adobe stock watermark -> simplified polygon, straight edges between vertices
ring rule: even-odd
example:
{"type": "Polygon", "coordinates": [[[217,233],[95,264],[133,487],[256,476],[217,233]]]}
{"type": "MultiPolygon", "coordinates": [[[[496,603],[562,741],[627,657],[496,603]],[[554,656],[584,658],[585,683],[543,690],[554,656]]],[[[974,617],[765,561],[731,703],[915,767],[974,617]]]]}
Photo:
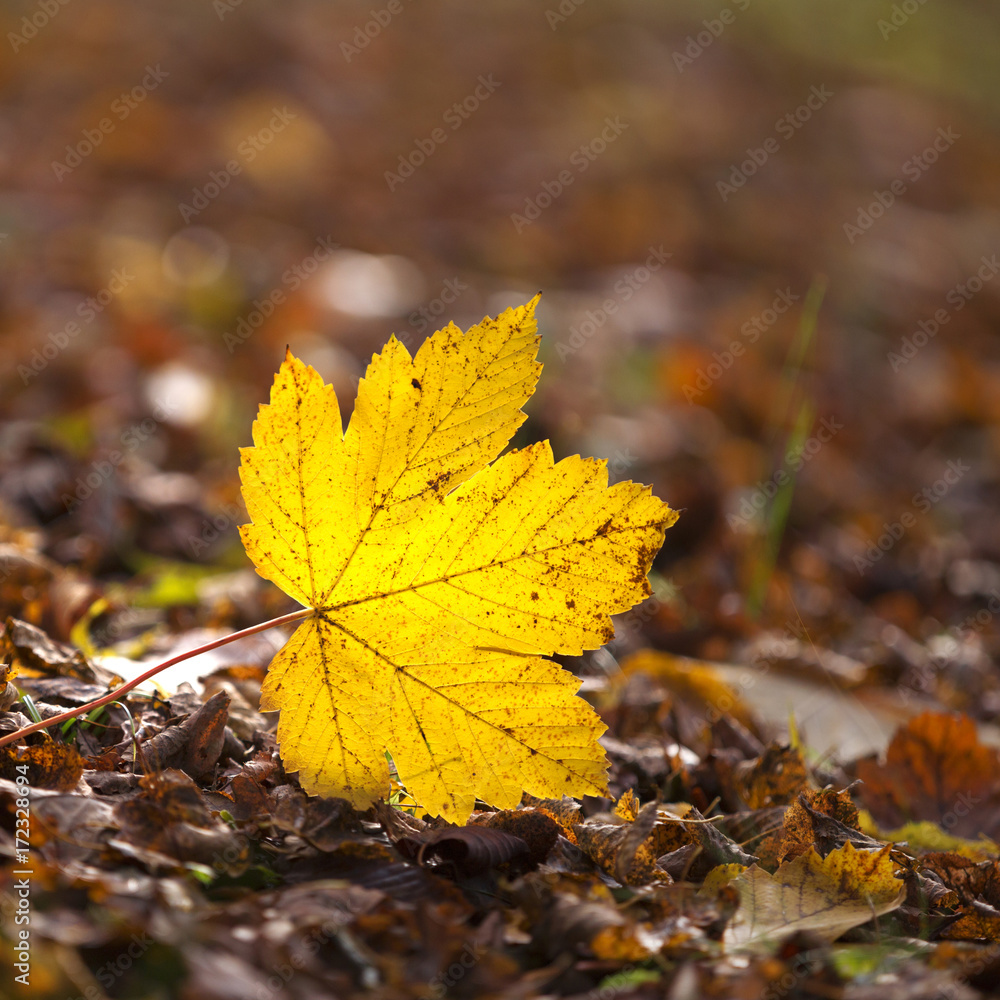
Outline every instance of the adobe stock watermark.
{"type": "Polygon", "coordinates": [[[894,374],[910,362],[928,342],[935,337],[942,327],[950,321],[953,315],[965,307],[1000,270],[1000,265],[997,261],[997,255],[993,254],[989,258],[983,256],[978,270],[964,281],[954,286],[945,296],[945,300],[953,309],[938,308],[930,318],[920,320],[915,331],[909,335],[904,335],[897,350],[888,352],[887,358],[894,374]]]}
{"type": "Polygon", "coordinates": [[[120,448],[115,448],[107,452],[102,458],[93,460],[88,471],[76,479],[73,493],[64,493],[59,499],[68,514],[91,496],[106,481],[111,478],[125,459],[159,431],[161,423],[177,410],[179,404],[168,400],[157,400],[152,414],[124,430],[119,437],[120,448]]]}
{"type": "Polygon", "coordinates": [[[14,918],[12,923],[18,928],[17,935],[18,939],[13,948],[12,957],[16,960],[13,965],[18,974],[13,978],[21,985],[30,986],[32,949],[31,944],[31,886],[34,872],[31,854],[31,787],[28,775],[30,765],[14,761],[14,769],[17,773],[14,781],[16,792],[13,802],[15,809],[13,844],[17,868],[12,870],[11,874],[20,877],[13,881],[12,897],[16,895],[16,903],[13,907],[14,918]]]}
{"type": "Polygon", "coordinates": [[[942,476],[933,483],[914,494],[911,500],[912,510],[903,511],[897,520],[883,522],[881,534],[875,539],[866,539],[865,554],[854,556],[854,567],[861,577],[888,553],[904,535],[910,529],[917,523],[917,517],[915,513],[926,514],[949,493],[954,486],[971,470],[971,466],[960,460],[949,460],[942,476]]]}
{"type": "Polygon", "coordinates": [[[296,264],[286,269],[281,276],[281,285],[273,289],[261,299],[253,299],[252,309],[238,320],[234,332],[225,332],[221,337],[230,354],[249,339],[253,334],[274,312],[276,308],[288,301],[285,289],[294,293],[313,275],[318,271],[320,264],[327,260],[335,250],[340,249],[340,244],[333,242],[329,235],[318,239],[313,252],[296,264]]]}
{"type": "Polygon", "coordinates": [[[995,588],[989,592],[989,600],[985,608],[980,609],[976,612],[967,616],[955,629],[961,634],[978,633],[984,631],[1000,612],[1000,592],[995,588]]]}
{"type": "Polygon", "coordinates": [[[246,516],[245,512],[235,503],[225,503],[218,513],[214,515],[210,519],[206,517],[202,521],[200,533],[189,537],[187,546],[193,557],[197,558],[216,541],[220,538],[223,532],[244,520],[246,516]]]}
{"type": "MultiPolygon", "coordinates": [[[[915,698],[922,699],[929,695],[933,697],[940,677],[940,671],[946,668],[951,661],[951,657],[948,653],[940,651],[931,651],[926,661],[912,664],[902,679],[895,685],[901,704],[907,705],[915,698]]],[[[972,635],[983,632],[995,619],[1000,610],[1000,590],[993,588],[987,596],[989,599],[986,606],[967,616],[959,623],[949,629],[956,642],[962,642],[972,635]]]]}
{"type": "Polygon", "coordinates": [[[78,142],[72,145],[67,144],[65,161],[52,161],[52,167],[56,177],[60,182],[98,148],[106,137],[116,130],[117,124],[126,120],[170,74],[157,63],[155,67],[148,64],[145,68],[146,72],[140,83],[128,90],[123,92],[110,103],[109,110],[114,118],[107,116],[101,118],[93,128],[84,129],[78,142]]]}
{"type": "MultiPolygon", "coordinates": [[[[728,181],[717,181],[716,186],[723,202],[745,185],[748,179],[756,174],[782,146],[777,137],[770,136],[758,147],[747,147],[747,159],[731,166],[728,181]]],[[[812,86],[809,94],[803,102],[792,111],[787,113],[775,123],[775,131],[786,141],[811,120],[814,113],[822,108],[834,94],[824,85],[812,86]]]]}
{"type": "Polygon", "coordinates": [[[15,54],[37,36],[61,10],[71,0],[40,0],[34,12],[29,16],[21,17],[20,32],[8,32],[7,37],[15,54]]]}
{"type": "Polygon", "coordinates": [[[110,989],[119,978],[132,967],[133,963],[139,960],[153,944],[153,939],[144,932],[140,934],[132,934],[130,943],[121,951],[117,957],[106,962],[93,973],[101,989],[93,985],[89,986],[75,1000],[103,1000],[106,996],[105,990],[110,989]]]}
{"type": "Polygon", "coordinates": [[[98,625],[90,630],[90,639],[92,646],[96,649],[102,649],[112,646],[134,627],[141,627],[149,622],[144,612],[133,605],[128,605],[106,622],[98,625]]]}
{"type": "Polygon", "coordinates": [[[287,961],[273,966],[269,970],[270,974],[264,984],[258,987],[255,996],[256,1000],[272,1000],[276,995],[289,996],[285,988],[294,976],[306,966],[310,957],[316,955],[324,945],[334,939],[352,919],[346,914],[336,914],[321,925],[312,928],[292,947],[287,961]]]}
{"type": "Polygon", "coordinates": [[[613,653],[621,651],[633,643],[637,635],[641,636],[644,626],[649,622],[656,618],[665,605],[660,599],[653,595],[623,614],[614,616],[614,637],[606,643],[604,648],[613,653]]]}
{"type": "Polygon", "coordinates": [[[704,29],[696,35],[690,35],[686,38],[683,52],[674,51],[673,56],[674,64],[680,74],[690,65],[722,34],[726,27],[734,23],[737,13],[745,11],[749,6],[752,0],[735,0],[735,11],[728,7],[722,9],[716,18],[703,20],[704,29]]]}
{"type": "Polygon", "coordinates": [[[794,990],[796,996],[808,995],[812,991],[807,989],[799,991],[800,984],[805,980],[815,977],[819,967],[819,963],[814,952],[806,950],[785,959],[786,969],[778,978],[772,979],[764,990],[759,994],[759,1000],[785,1000],[794,990]]]}
{"type": "MultiPolygon", "coordinates": [[[[871,229],[875,222],[883,216],[908,189],[903,180],[898,177],[891,182],[886,190],[873,190],[874,200],[866,206],[859,206],[855,223],[845,222],[843,228],[848,242],[853,245],[856,239],[871,229]]],[[[949,126],[939,128],[933,141],[924,150],[905,161],[899,172],[913,183],[919,180],[961,136],[949,126]]]]}
{"type": "MultiPolygon", "coordinates": [[[[426,303],[410,314],[408,321],[409,325],[417,334],[421,334],[436,324],[436,320],[468,290],[469,286],[458,278],[454,277],[445,280],[437,296],[426,303]]],[[[414,338],[408,330],[396,335],[398,340],[408,349],[414,338]]]]}
{"type": "Polygon", "coordinates": [[[725,714],[731,711],[737,702],[744,699],[746,694],[761,680],[770,673],[774,661],[786,660],[802,644],[812,645],[808,630],[798,619],[786,619],[781,637],[769,636],[756,649],[746,664],[747,670],[737,678],[727,678],[726,683],[730,690],[716,698],[706,716],[707,721],[714,724],[725,714]]]}
{"type": "Polygon", "coordinates": [[[237,145],[237,154],[244,162],[234,158],[228,161],[220,171],[210,171],[208,182],[192,189],[191,203],[179,202],[178,209],[184,222],[188,224],[228,187],[233,178],[242,173],[244,166],[251,163],[292,123],[298,119],[298,114],[283,106],[282,108],[272,107],[272,115],[267,124],[256,132],[250,134],[237,145]]]}
{"type": "Polygon", "coordinates": [[[243,865],[252,853],[254,842],[244,833],[237,829],[232,829],[233,838],[224,850],[215,852],[212,862],[212,869],[219,875],[230,873],[233,867],[237,865],[243,865]]]}
{"type": "Polygon", "coordinates": [[[403,0],[389,0],[385,7],[370,10],[371,19],[356,27],[352,37],[353,44],[346,42],[340,42],[340,49],[347,63],[368,47],[382,32],[389,24],[393,18],[402,12],[404,8],[403,0]]]}
{"type": "Polygon", "coordinates": [[[70,320],[61,330],[49,332],[44,343],[41,347],[34,349],[28,362],[19,365],[17,371],[24,385],[43,372],[53,360],[73,342],[95,320],[136,276],[122,268],[114,270],[107,284],[95,294],[78,304],[76,312],[81,321],[70,320]]]}
{"type": "Polygon", "coordinates": [[[927,0],[903,0],[902,4],[893,4],[889,20],[879,19],[876,24],[883,40],[888,40],[891,35],[900,30],[923,5],[927,0]]]}
{"type": "Polygon", "coordinates": [[[672,255],[664,250],[662,243],[659,247],[648,246],[649,253],[644,264],[637,267],[614,283],[613,289],[616,297],[603,300],[601,306],[593,310],[586,310],[584,321],[575,326],[571,326],[568,342],[558,341],[554,347],[561,361],[576,352],[601,329],[623,304],[630,300],[633,296],[672,255]]]}
{"type": "Polygon", "coordinates": [[[975,807],[982,804],[982,799],[964,791],[959,793],[953,806],[939,818],[938,822],[946,831],[950,831],[958,824],[960,820],[971,815],[975,807]]]}
{"type": "Polygon", "coordinates": [[[242,5],[243,0],[213,0],[213,9],[221,22],[227,15],[233,12],[242,5]]]}
{"type": "Polygon", "coordinates": [[[422,995],[421,1000],[437,1000],[444,997],[449,990],[465,977],[468,973],[481,959],[486,950],[484,946],[478,942],[474,941],[465,944],[459,957],[449,965],[448,969],[439,973],[428,982],[428,991],[422,995]]]}
{"type": "Polygon", "coordinates": [[[777,290],[771,306],[741,325],[740,332],[745,341],[732,340],[725,352],[712,352],[713,361],[697,371],[694,383],[687,383],[681,388],[689,403],[693,403],[733,366],[735,360],[746,353],[746,344],[754,345],[761,335],[773,326],[781,315],[800,299],[799,295],[794,294],[790,286],[783,290],[777,290]]]}
{"type": "Polygon", "coordinates": [[[792,481],[792,475],[796,474],[820,452],[825,444],[829,443],[844,426],[831,416],[822,419],[816,432],[799,445],[791,447],[786,451],[782,468],[778,469],[769,479],[758,481],[750,491],[741,499],[738,512],[727,514],[726,519],[730,529],[744,528],[750,521],[756,519],[781,488],[792,481]]]}
{"type": "Polygon", "coordinates": [[[562,0],[556,9],[549,8],[545,12],[546,20],[552,31],[556,30],[558,26],[566,22],[587,0],[562,0]]]}
{"type": "Polygon", "coordinates": [[[622,122],[619,115],[604,118],[605,126],[600,133],[587,143],[583,144],[569,156],[569,163],[573,170],[563,168],[553,180],[543,182],[537,195],[525,199],[525,206],[522,213],[512,213],[510,218],[518,235],[525,228],[535,222],[540,216],[574,181],[576,176],[584,173],[589,167],[629,126],[629,122],[622,122]]]}
{"type": "Polygon", "coordinates": [[[950,981],[938,986],[931,1000],[968,1000],[968,996],[983,995],[979,990],[969,988],[971,980],[979,979],[988,968],[995,975],[995,965],[1000,957],[1000,942],[994,940],[977,947],[977,951],[965,953],[960,965],[952,969],[951,974],[955,977],[950,981]]]}
{"type": "Polygon", "coordinates": [[[638,457],[630,452],[627,447],[623,450],[617,448],[607,460],[608,478],[608,485],[611,486],[621,481],[629,474],[629,470],[637,463],[638,457]]]}
{"type": "MultiPolygon", "coordinates": [[[[415,139],[413,146],[406,154],[399,154],[396,171],[386,170],[383,176],[391,193],[413,175],[448,139],[448,131],[439,126],[431,130],[426,138],[415,139]]],[[[501,82],[494,80],[493,74],[477,77],[477,87],[460,101],[456,101],[444,113],[442,117],[444,123],[451,132],[457,131],[501,86],[501,82]]]]}

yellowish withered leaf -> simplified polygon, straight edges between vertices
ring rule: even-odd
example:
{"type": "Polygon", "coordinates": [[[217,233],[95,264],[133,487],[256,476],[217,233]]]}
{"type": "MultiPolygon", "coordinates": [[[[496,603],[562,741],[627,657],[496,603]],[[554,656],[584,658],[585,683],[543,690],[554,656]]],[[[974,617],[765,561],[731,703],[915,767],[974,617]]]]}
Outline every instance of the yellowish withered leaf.
{"type": "Polygon", "coordinates": [[[813,849],[778,867],[773,875],[753,865],[731,881],[740,893],[740,906],[725,933],[724,942],[732,948],[767,949],[777,940],[798,931],[806,930],[827,941],[833,941],[849,929],[898,908],[905,898],[906,891],[901,879],[896,878],[889,845],[877,852],[860,851],[849,843],[821,858],[813,849]]]}
{"type": "Polygon", "coordinates": [[[503,809],[516,806],[525,790],[539,797],[604,793],[607,763],[597,739],[605,727],[576,692],[580,681],[543,656],[598,647],[614,635],[609,616],[626,610],[651,593],[645,574],[676,514],[645,487],[627,481],[608,488],[606,463],[574,456],[555,463],[547,441],[499,456],[525,417],[521,409],[537,382],[536,300],[461,332],[453,323],[428,339],[413,358],[395,337],[373,359],[360,386],[350,424],[344,433],[336,395],[317,373],[289,353],[253,426],[253,447],[241,449],[241,486],[251,522],[241,528],[244,545],[258,572],[313,612],[274,658],[262,689],[262,710],[280,710],[278,740],[284,764],[310,793],[345,797],[362,809],[390,792],[387,749],[407,790],[428,812],[462,822],[478,798],[503,809]]]}

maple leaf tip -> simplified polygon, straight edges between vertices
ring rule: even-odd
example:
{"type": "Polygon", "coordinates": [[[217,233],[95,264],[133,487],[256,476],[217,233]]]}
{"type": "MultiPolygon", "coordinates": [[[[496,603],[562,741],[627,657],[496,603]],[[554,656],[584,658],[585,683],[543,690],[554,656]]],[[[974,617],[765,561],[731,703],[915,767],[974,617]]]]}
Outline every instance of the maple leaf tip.
{"type": "Polygon", "coordinates": [[[407,359],[412,362],[413,356],[404,342],[398,339],[395,333],[391,333],[383,351],[391,347],[391,348],[400,350],[407,359]]]}

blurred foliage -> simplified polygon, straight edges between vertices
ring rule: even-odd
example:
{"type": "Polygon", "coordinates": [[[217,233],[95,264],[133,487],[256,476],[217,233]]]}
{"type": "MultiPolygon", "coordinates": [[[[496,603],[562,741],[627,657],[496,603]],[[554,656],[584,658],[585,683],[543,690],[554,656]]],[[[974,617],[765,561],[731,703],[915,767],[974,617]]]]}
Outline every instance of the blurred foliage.
{"type": "MultiPolygon", "coordinates": [[[[366,364],[393,331],[411,350],[449,319],[464,327],[543,290],[539,315],[545,376],[515,444],[551,437],[556,453],[605,456],[612,478],[643,481],[681,513],[651,574],[656,597],[618,619],[615,641],[569,663],[608,723],[614,790],[645,812],[653,798],[687,797],[707,814],[721,801],[732,827],[657,857],[680,880],[727,840],[778,859],[782,804],[747,815],[745,793],[785,772],[817,783],[851,781],[839,764],[883,750],[898,723],[944,731],[923,709],[957,709],[986,805],[953,831],[952,788],[909,810],[905,774],[956,774],[932,754],[858,765],[878,794],[853,842],[872,834],[943,852],[927,876],[911,870],[908,901],[876,933],[830,950],[799,938],[774,956],[728,965],[715,940],[735,901],[695,899],[682,884],[622,900],[595,879],[568,820],[550,871],[531,874],[508,905],[488,880],[460,895],[455,886],[401,862],[333,800],[307,800],[283,774],[256,698],[278,638],[236,644],[163,681],[164,691],[132,703],[161,760],[183,760],[179,733],[218,740],[223,719],[180,681],[231,699],[222,762],[255,746],[258,758],[202,774],[204,790],[130,775],[134,732],[120,704],[68,733],[88,756],[88,794],[60,799],[37,843],[35,995],[84,994],[109,969],[112,995],[303,995],[313,981],[340,994],[453,988],[454,995],[623,990],[632,995],[758,996],[792,977],[802,995],[834,996],[847,976],[854,996],[974,995],[996,986],[996,950],[963,940],[995,936],[994,841],[962,839],[995,832],[1000,640],[1000,263],[1000,7],[980,2],[795,3],[790,0],[567,0],[484,2],[183,0],[167,5],[0,0],[0,583],[0,612],[39,626],[37,675],[17,678],[46,711],[82,702],[111,677],[290,609],[285,598],[251,572],[239,542],[238,453],[287,345],[334,384],[347,415],[366,364]],[[229,845],[209,903],[196,877],[207,858],[183,850],[165,870],[162,851],[179,828],[190,843],[229,845]],[[796,367],[794,405],[780,406],[810,290],[827,282],[810,349],[796,367]],[[330,964],[277,987],[272,974],[321,928],[330,964]],[[486,956],[463,984],[441,979],[470,945],[469,922],[486,956]],[[134,970],[113,966],[141,929],[156,938],[134,970]],[[782,771],[789,751],[764,741],[771,728],[791,730],[797,767],[782,771]],[[913,957],[917,935],[934,935],[933,958],[913,957]],[[80,823],[116,845],[73,841],[80,823]],[[119,655],[87,666],[78,649],[119,655]]],[[[396,840],[417,817],[388,808],[379,819],[396,840]]],[[[616,833],[602,802],[586,802],[587,824],[616,833]]],[[[558,818],[575,804],[534,803],[558,818]]]]}

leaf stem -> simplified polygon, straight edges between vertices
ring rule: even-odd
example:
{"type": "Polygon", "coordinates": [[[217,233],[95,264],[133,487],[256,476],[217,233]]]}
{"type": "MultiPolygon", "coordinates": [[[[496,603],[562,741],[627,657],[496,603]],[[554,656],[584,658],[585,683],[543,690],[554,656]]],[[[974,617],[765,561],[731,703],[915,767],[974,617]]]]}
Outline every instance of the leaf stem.
{"type": "Polygon", "coordinates": [[[313,613],[313,609],[305,608],[222,637],[171,658],[151,668],[132,680],[119,686],[101,698],[20,729],[0,738],[0,747],[110,703],[170,666],[229,643],[278,626],[303,619],[313,613]]]}

